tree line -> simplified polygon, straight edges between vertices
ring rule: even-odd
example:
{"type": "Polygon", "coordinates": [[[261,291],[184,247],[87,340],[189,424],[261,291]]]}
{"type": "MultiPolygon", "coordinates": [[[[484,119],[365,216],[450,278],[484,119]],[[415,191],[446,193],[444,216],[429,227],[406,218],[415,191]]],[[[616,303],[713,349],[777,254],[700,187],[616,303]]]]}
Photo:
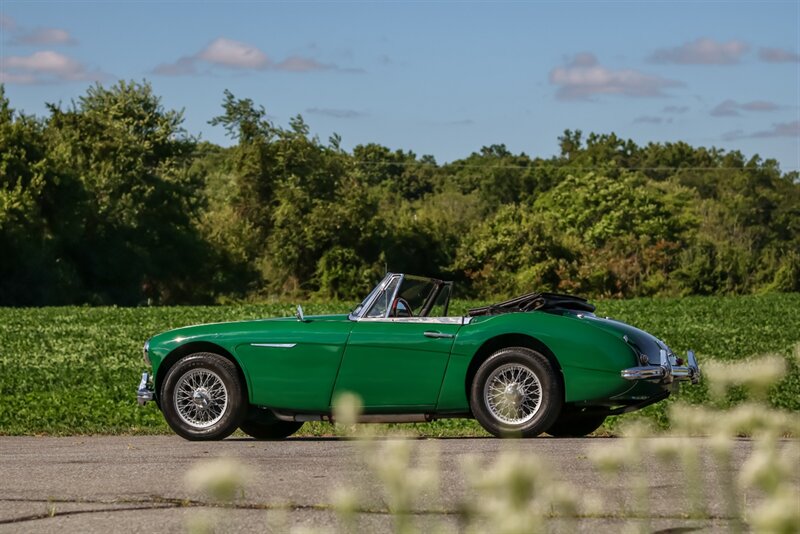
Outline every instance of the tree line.
{"type": "Polygon", "coordinates": [[[721,294],[800,290],[800,178],[797,171],[782,173],[776,160],[678,142],[640,145],[615,135],[566,130],[559,140],[560,154],[545,158],[512,153],[502,144],[488,146],[464,158],[440,165],[434,158],[370,143],[345,151],[337,134],[323,143],[298,114],[285,126],[276,125],[255,101],[224,92],[220,114],[209,123],[224,128],[235,144],[227,148],[199,140],[184,129],[182,111],[166,110],[148,82],[119,82],[112,86],[94,85],[68,106],[48,104],[45,118],[15,112],[0,85],[0,305],[203,303],[288,296],[353,299],[363,295],[385,271],[410,272],[455,280],[462,297],[496,298],[536,290],[616,297],[660,295],[721,294]]]}

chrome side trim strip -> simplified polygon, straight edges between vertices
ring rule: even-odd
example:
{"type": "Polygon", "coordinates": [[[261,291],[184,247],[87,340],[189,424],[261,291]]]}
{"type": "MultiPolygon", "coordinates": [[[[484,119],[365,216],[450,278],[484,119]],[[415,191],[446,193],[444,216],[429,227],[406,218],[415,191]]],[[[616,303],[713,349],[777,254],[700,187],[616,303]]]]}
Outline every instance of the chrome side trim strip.
{"type": "Polygon", "coordinates": [[[252,343],[249,345],[256,347],[282,348],[292,348],[296,346],[296,343],[252,343]]]}

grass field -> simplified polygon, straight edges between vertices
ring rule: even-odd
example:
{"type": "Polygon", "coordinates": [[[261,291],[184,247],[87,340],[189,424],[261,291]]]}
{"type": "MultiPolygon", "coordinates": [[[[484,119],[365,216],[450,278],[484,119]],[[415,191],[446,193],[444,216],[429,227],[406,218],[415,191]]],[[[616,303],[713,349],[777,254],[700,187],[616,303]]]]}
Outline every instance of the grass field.
{"type": "MultiPolygon", "coordinates": [[[[290,303],[271,303],[260,305],[205,307],[138,308],[90,307],[32,308],[0,308],[0,435],[42,434],[141,433],[170,432],[154,403],[140,409],[136,403],[134,391],[144,367],[140,353],[144,340],[155,333],[187,324],[290,315],[294,309],[290,303]]],[[[733,297],[696,297],[677,299],[642,299],[597,301],[598,315],[609,316],[634,324],[664,339],[677,353],[695,348],[701,364],[713,358],[724,361],[739,360],[771,351],[786,356],[789,370],[786,378],[770,390],[769,400],[774,407],[800,411],[800,372],[790,355],[800,339],[800,293],[733,297]]],[[[474,421],[448,420],[424,425],[404,425],[409,430],[427,436],[484,434],[474,421]]],[[[666,426],[665,407],[677,399],[698,403],[708,402],[707,388],[703,386],[685,389],[669,400],[623,418],[646,417],[666,426]]],[[[334,302],[304,302],[306,314],[346,312],[354,303],[334,302]]],[[[336,429],[326,424],[305,425],[303,432],[313,434],[333,433],[336,429]]],[[[475,303],[455,302],[452,311],[458,314],[475,303]]],[[[605,429],[613,433],[621,418],[610,418],[605,429]]],[[[728,402],[737,402],[735,393],[728,402]]]]}

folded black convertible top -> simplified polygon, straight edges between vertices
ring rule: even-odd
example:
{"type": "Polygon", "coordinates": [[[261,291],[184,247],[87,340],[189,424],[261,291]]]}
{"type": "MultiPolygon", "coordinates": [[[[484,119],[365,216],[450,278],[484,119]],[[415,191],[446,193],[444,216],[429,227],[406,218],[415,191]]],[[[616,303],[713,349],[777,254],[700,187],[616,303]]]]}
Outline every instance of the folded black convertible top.
{"type": "Polygon", "coordinates": [[[588,312],[594,312],[596,308],[583,297],[563,294],[534,292],[499,303],[468,310],[467,315],[472,316],[494,315],[503,313],[524,312],[538,310],[543,310],[563,309],[588,312]]]}

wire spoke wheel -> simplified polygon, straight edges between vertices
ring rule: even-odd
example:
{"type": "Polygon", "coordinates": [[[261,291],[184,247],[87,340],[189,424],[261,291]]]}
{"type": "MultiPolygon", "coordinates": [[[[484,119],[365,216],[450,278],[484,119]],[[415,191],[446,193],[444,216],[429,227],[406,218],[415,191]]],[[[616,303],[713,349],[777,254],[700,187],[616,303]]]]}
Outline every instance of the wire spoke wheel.
{"type": "Polygon", "coordinates": [[[186,439],[194,441],[203,441],[223,439],[235,431],[244,418],[248,407],[248,399],[236,363],[218,354],[210,352],[195,352],[180,358],[169,368],[159,386],[162,402],[160,406],[167,423],[179,435],[186,439]]]}
{"type": "Polygon", "coordinates": [[[516,363],[509,363],[500,366],[493,370],[486,380],[483,390],[484,402],[491,415],[502,423],[510,425],[522,425],[531,420],[537,413],[541,405],[542,393],[540,380],[533,371],[524,365],[516,363]]]}
{"type": "Polygon", "coordinates": [[[205,368],[194,368],[184,373],[176,382],[173,399],[177,415],[187,424],[197,429],[210,427],[220,421],[225,414],[228,404],[228,392],[221,377],[213,371],[205,368]]]}

